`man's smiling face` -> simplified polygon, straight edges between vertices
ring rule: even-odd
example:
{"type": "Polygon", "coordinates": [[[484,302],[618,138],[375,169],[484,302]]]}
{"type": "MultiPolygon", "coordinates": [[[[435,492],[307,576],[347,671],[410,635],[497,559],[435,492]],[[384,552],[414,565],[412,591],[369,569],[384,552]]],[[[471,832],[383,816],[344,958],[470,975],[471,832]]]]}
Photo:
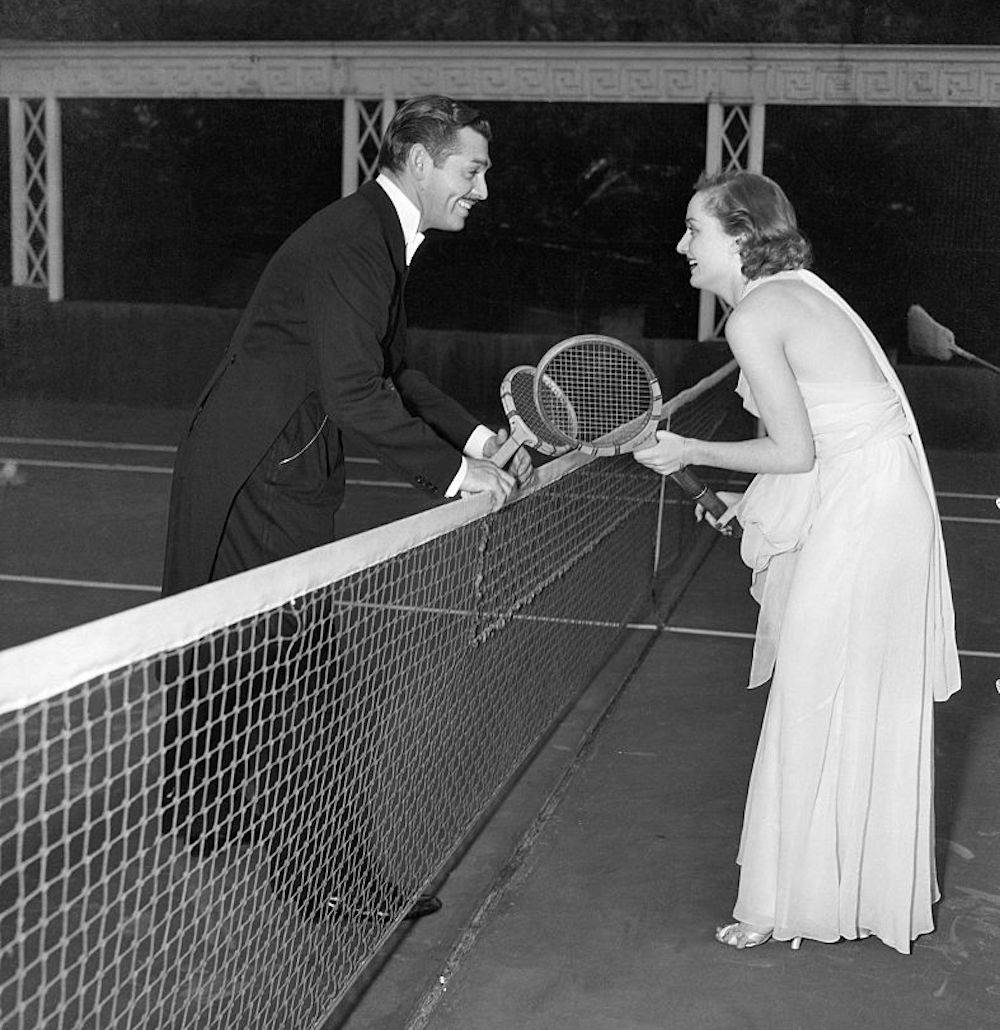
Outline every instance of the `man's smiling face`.
{"type": "Polygon", "coordinates": [[[418,188],[421,214],[419,230],[438,229],[449,231],[463,230],[469,212],[474,204],[487,198],[486,173],[490,166],[488,142],[481,134],[466,126],[458,131],[456,142],[458,148],[436,165],[427,156],[428,164],[418,188]]]}

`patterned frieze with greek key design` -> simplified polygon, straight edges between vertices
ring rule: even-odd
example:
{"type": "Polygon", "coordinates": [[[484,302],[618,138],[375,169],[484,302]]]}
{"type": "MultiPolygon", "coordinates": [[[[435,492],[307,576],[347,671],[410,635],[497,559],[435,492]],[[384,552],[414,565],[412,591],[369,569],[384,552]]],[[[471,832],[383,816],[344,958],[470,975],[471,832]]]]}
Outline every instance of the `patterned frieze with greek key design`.
{"type": "Polygon", "coordinates": [[[1000,47],[870,46],[790,45],[545,43],[42,43],[0,42],[0,93],[6,96],[272,98],[404,97],[432,91],[477,100],[642,103],[761,103],[797,105],[1000,106],[1000,47]]]}

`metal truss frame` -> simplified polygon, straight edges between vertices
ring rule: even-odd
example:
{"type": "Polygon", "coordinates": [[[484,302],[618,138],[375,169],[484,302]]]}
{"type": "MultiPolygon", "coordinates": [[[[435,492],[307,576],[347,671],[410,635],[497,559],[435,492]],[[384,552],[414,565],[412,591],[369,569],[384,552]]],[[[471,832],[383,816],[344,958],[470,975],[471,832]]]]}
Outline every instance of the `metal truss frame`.
{"type": "MultiPolygon", "coordinates": [[[[1000,46],[877,46],[584,43],[305,43],[255,42],[48,43],[0,41],[0,94],[9,97],[13,284],[47,289],[52,301],[63,297],[62,165],[59,102],[61,97],[340,99],[343,105],[342,192],[348,194],[375,174],[379,144],[399,99],[433,91],[468,100],[704,104],[707,108],[705,169],[742,168],[761,172],[766,104],[1000,107],[1000,46]]],[[[711,295],[703,295],[699,312],[698,338],[717,338],[728,314],[711,295]]]]}

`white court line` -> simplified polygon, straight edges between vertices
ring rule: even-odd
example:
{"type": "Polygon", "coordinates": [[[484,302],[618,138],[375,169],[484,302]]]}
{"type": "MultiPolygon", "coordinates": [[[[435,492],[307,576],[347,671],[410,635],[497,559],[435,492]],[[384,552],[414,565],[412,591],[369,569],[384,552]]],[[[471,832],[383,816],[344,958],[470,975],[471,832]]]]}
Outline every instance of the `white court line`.
{"type": "MultiPolygon", "coordinates": [[[[50,459],[31,459],[0,456],[0,463],[12,462],[19,466],[78,470],[172,475],[173,469],[168,466],[157,466],[65,461],[50,459]]],[[[414,489],[413,484],[400,481],[356,479],[347,478],[346,485],[414,489]]],[[[940,516],[941,522],[957,522],[987,524],[1000,524],[1000,519],[956,516],[940,516]]],[[[994,495],[939,493],[937,497],[995,500],[994,495]]],[[[378,459],[346,457],[346,463],[371,465],[379,464],[378,459]]],[[[0,438],[0,442],[11,442],[13,438],[0,438]]],[[[125,445],[131,447],[138,447],[141,445],[125,445]]],[[[44,441],[55,443],[60,441],[44,441]]]]}
{"type": "MultiPolygon", "coordinates": [[[[98,441],[0,436],[0,445],[4,444],[63,447],[85,449],[103,449],[141,451],[175,454],[178,447],[171,445],[151,445],[122,442],[98,441]]],[[[346,457],[345,462],[360,464],[377,464],[379,459],[363,457],[346,457]]],[[[27,461],[29,459],[0,459],[5,460],[27,461]]]]}
{"type": "Polygon", "coordinates": [[[663,632],[728,638],[753,640],[756,637],[754,633],[735,631],[710,630],[706,629],[689,627],[682,627],[666,625],[658,628],[663,632]]]}
{"type": "Polygon", "coordinates": [[[123,464],[112,464],[92,462],[78,462],[43,459],[33,459],[4,457],[0,457],[0,463],[12,462],[19,467],[33,467],[97,471],[131,472],[135,473],[172,474],[172,467],[123,464]]]}
{"type": "Polygon", "coordinates": [[[945,491],[935,491],[937,497],[942,498],[977,500],[987,500],[993,502],[997,501],[997,494],[990,494],[968,493],[945,491]]]}
{"type": "MultiPolygon", "coordinates": [[[[732,631],[712,630],[690,627],[672,626],[668,625],[658,626],[651,624],[631,624],[626,628],[633,629],[656,631],[670,633],[753,640],[756,635],[752,633],[732,631]]],[[[958,649],[959,656],[994,659],[1000,659],[1000,652],[958,649]]]]}
{"type": "MultiPolygon", "coordinates": [[[[20,437],[0,437],[0,444],[36,444],[40,446],[67,447],[78,447],[84,450],[135,450],[156,451],[162,454],[177,454],[177,447],[147,446],[143,444],[124,444],[90,443],[78,440],[31,440],[20,437]]],[[[378,465],[379,461],[377,457],[344,457],[348,465],[378,465]]],[[[20,457],[0,457],[0,461],[19,461],[22,465],[43,464],[40,458],[20,457]]],[[[81,462],[78,466],[73,464],[68,468],[89,468],[88,462],[81,462]]],[[[116,468],[129,469],[133,466],[124,465],[116,468]]],[[[133,467],[141,470],[142,465],[133,467]]]]}
{"type": "Polygon", "coordinates": [[[39,585],[63,586],[148,593],[160,593],[160,587],[155,585],[82,580],[54,577],[47,577],[7,574],[0,573],[0,581],[6,582],[39,585]]]}
{"type": "MultiPolygon", "coordinates": [[[[997,493],[973,493],[935,490],[935,497],[940,498],[974,500],[981,500],[993,503],[997,501],[998,497],[997,493]]],[[[739,486],[746,487],[750,481],[742,479],[727,479],[715,481],[722,486],[739,486]]]]}
{"type": "Polygon", "coordinates": [[[165,453],[176,453],[176,447],[171,445],[151,445],[133,443],[101,441],[89,441],[66,439],[32,438],[26,437],[0,436],[0,444],[34,445],[100,449],[149,451],[165,453]]]}
{"type": "MultiPolygon", "coordinates": [[[[161,587],[154,585],[107,582],[51,577],[25,576],[0,573],[0,581],[25,584],[62,586],[160,594],[161,587]]],[[[627,630],[705,636],[715,638],[753,640],[756,634],[750,632],[718,630],[647,623],[629,623],[624,626],[627,630]]],[[[538,620],[564,624],[585,624],[600,628],[613,628],[618,624],[599,620],[582,620],[564,619],[548,616],[538,620]]],[[[1000,659],[1000,652],[959,649],[959,656],[993,659],[1000,659]]],[[[515,616],[515,621],[520,621],[522,617],[515,616]]]]}
{"type": "MultiPolygon", "coordinates": [[[[26,583],[43,586],[73,586],[96,590],[130,590],[139,593],[160,593],[160,587],[145,583],[106,583],[99,580],[82,580],[64,579],[54,576],[12,576],[0,572],[0,583],[26,583]]],[[[718,637],[723,639],[752,641],[755,634],[731,629],[701,629],[695,626],[662,626],[654,622],[630,622],[625,625],[625,629],[635,629],[658,633],[686,633],[692,637],[718,637]]],[[[618,623],[586,619],[562,619],[548,615],[539,621],[593,625],[602,628],[612,628],[618,623]]],[[[959,654],[967,658],[1000,658],[1000,651],[967,651],[959,650],[959,654]]]]}
{"type": "MultiPolygon", "coordinates": [[[[86,441],[67,439],[0,436],[0,445],[7,444],[68,447],[81,448],[141,451],[176,454],[177,446],[105,441],[86,441]]],[[[64,463],[34,459],[12,458],[0,458],[0,461],[14,461],[20,464],[83,469],[147,472],[171,471],[157,467],[143,466],[109,465],[98,463],[64,463]]],[[[937,498],[996,501],[997,493],[984,494],[947,491],[935,491],[937,498]]],[[[345,463],[372,465],[380,463],[377,458],[345,456],[345,463]]],[[[747,486],[748,479],[727,479],[719,482],[727,486],[747,486]]],[[[979,521],[974,519],[965,519],[958,517],[945,517],[949,521],[979,521]]],[[[382,486],[391,484],[380,481],[372,484],[382,486]]]]}
{"type": "MultiPolygon", "coordinates": [[[[12,458],[0,456],[0,463],[12,462],[19,467],[35,467],[77,470],[172,475],[173,469],[168,466],[154,466],[63,461],[47,459],[32,459],[12,458]]],[[[398,481],[356,479],[347,478],[346,483],[352,485],[415,489],[414,484],[398,481]]],[[[376,459],[346,459],[346,461],[365,464],[377,463],[376,459]]]]}

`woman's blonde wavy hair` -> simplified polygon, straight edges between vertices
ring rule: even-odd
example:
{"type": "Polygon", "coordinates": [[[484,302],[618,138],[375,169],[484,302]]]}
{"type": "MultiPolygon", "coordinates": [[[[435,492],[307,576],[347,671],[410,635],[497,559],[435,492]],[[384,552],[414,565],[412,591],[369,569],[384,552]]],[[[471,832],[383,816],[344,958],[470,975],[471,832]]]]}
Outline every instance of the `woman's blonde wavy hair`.
{"type": "Polygon", "coordinates": [[[725,232],[738,240],[743,273],[749,281],[781,271],[810,267],[813,248],[798,228],[794,208],[779,185],[765,176],[747,171],[728,171],[711,175],[702,175],[694,186],[694,192],[704,194],[705,208],[718,219],[725,232]]]}

